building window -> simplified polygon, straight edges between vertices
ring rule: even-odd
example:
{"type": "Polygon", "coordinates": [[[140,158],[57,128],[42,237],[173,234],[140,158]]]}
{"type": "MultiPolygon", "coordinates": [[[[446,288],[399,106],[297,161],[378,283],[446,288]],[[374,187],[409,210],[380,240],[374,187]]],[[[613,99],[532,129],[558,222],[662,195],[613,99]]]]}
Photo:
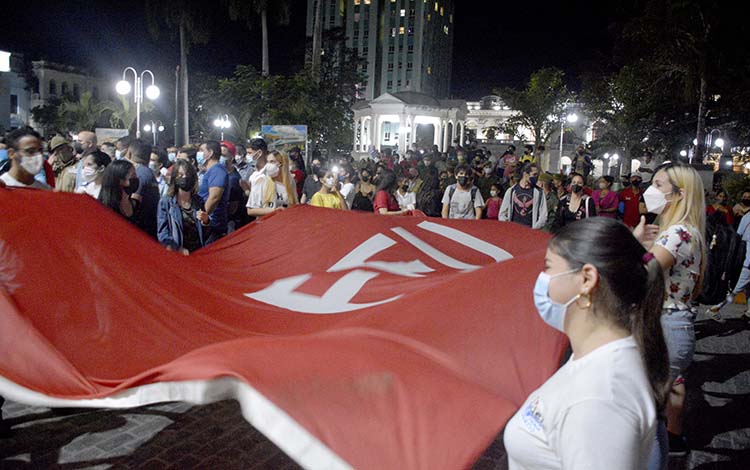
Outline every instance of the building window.
{"type": "Polygon", "coordinates": [[[409,44],[408,47],[408,52],[411,53],[412,53],[414,49],[414,45],[413,44],[409,44]]]}
{"type": "Polygon", "coordinates": [[[361,1],[362,0],[354,0],[354,5],[360,5],[361,1]]]}
{"type": "Polygon", "coordinates": [[[49,85],[49,94],[52,95],[57,95],[57,88],[55,80],[50,80],[49,85]]]}
{"type": "Polygon", "coordinates": [[[366,5],[370,5],[371,4],[371,0],[364,0],[364,4],[366,5]]]}
{"type": "Polygon", "coordinates": [[[413,27],[409,27],[408,30],[408,34],[409,36],[413,36],[414,34],[414,29],[413,27]]]}
{"type": "Polygon", "coordinates": [[[392,28],[391,33],[391,37],[395,37],[396,35],[396,28],[392,28]]]}
{"type": "Polygon", "coordinates": [[[428,22],[431,21],[431,15],[429,12],[427,15],[427,20],[428,22]]]}
{"type": "Polygon", "coordinates": [[[412,8],[411,7],[409,17],[412,18],[416,17],[415,16],[415,10],[416,9],[412,8]]]}
{"type": "Polygon", "coordinates": [[[402,83],[403,82],[399,79],[397,82],[397,86],[400,87],[402,83]]]}
{"type": "Polygon", "coordinates": [[[10,113],[11,115],[18,114],[19,109],[18,99],[18,95],[11,94],[10,97],[10,113]]]}
{"type": "MultiPolygon", "coordinates": [[[[384,133],[384,140],[388,141],[390,140],[391,130],[391,123],[386,121],[383,125],[384,133]]],[[[392,85],[392,81],[388,81],[388,86],[391,87],[392,85]]]]}
{"type": "Polygon", "coordinates": [[[68,94],[68,86],[66,82],[63,82],[61,86],[61,94],[64,96],[68,94]]]}
{"type": "Polygon", "coordinates": [[[452,25],[453,21],[453,14],[450,14],[449,17],[449,21],[452,25]]]}
{"type": "Polygon", "coordinates": [[[440,7],[440,15],[443,16],[444,16],[444,7],[440,7]]]}
{"type": "Polygon", "coordinates": [[[434,5],[434,11],[437,12],[439,11],[439,5],[437,1],[436,1],[434,5]]]}
{"type": "Polygon", "coordinates": [[[405,28],[404,26],[400,26],[399,29],[399,34],[402,35],[405,33],[405,28]]]}
{"type": "Polygon", "coordinates": [[[427,74],[430,75],[431,75],[432,70],[430,65],[429,67],[428,65],[427,70],[427,74]]]}
{"type": "Polygon", "coordinates": [[[407,70],[412,70],[413,68],[413,62],[408,62],[407,65],[407,70]]]}
{"type": "Polygon", "coordinates": [[[387,69],[389,71],[393,71],[394,67],[394,64],[393,63],[389,63],[387,69]]]}
{"type": "Polygon", "coordinates": [[[401,17],[405,17],[406,15],[406,11],[405,9],[401,9],[400,11],[400,15],[401,17]]]}
{"type": "Polygon", "coordinates": [[[398,68],[401,69],[403,68],[403,63],[401,62],[398,63],[398,68]]]}
{"type": "Polygon", "coordinates": [[[360,18],[360,13],[355,13],[354,16],[354,22],[359,22],[360,18]]]}
{"type": "Polygon", "coordinates": [[[443,30],[446,35],[450,34],[449,33],[449,29],[447,25],[443,27],[443,30]]]}
{"type": "Polygon", "coordinates": [[[366,56],[368,55],[369,49],[368,47],[363,47],[363,56],[367,57],[366,56]]]}
{"type": "Polygon", "coordinates": [[[388,50],[389,54],[393,54],[395,51],[395,45],[390,45],[388,50]]]}

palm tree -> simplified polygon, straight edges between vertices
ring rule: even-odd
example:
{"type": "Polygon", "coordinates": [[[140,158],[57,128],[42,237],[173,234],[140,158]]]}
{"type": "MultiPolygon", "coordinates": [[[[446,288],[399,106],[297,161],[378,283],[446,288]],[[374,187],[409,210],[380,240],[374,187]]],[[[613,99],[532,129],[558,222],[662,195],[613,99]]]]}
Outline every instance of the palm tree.
{"type": "MultiPolygon", "coordinates": [[[[109,101],[102,103],[103,111],[109,112],[109,123],[114,128],[123,128],[133,132],[136,120],[136,115],[135,108],[128,97],[118,95],[117,101],[109,101]]],[[[142,105],[142,112],[146,113],[150,112],[154,109],[154,105],[150,102],[144,101],[142,105]]]]}
{"type": "Polygon", "coordinates": [[[159,38],[160,23],[164,23],[171,31],[178,30],[180,45],[179,88],[177,108],[179,108],[177,121],[180,128],[175,137],[177,145],[183,145],[189,142],[188,95],[188,66],[187,59],[190,44],[204,44],[210,39],[210,19],[215,9],[212,2],[183,0],[146,0],[146,14],[149,30],[154,38],[159,38]]]}
{"type": "Polygon", "coordinates": [[[252,28],[252,21],[256,16],[260,15],[262,32],[262,66],[261,70],[263,76],[269,76],[269,65],[268,22],[269,15],[276,25],[285,25],[289,24],[290,12],[290,0],[228,0],[229,13],[232,20],[244,19],[246,21],[248,28],[252,28]]]}
{"type": "Polygon", "coordinates": [[[59,108],[58,112],[62,123],[69,130],[79,131],[84,130],[93,131],[97,123],[101,118],[105,110],[104,104],[98,102],[92,98],[92,93],[87,91],[81,94],[78,101],[64,101],[59,108]]]}

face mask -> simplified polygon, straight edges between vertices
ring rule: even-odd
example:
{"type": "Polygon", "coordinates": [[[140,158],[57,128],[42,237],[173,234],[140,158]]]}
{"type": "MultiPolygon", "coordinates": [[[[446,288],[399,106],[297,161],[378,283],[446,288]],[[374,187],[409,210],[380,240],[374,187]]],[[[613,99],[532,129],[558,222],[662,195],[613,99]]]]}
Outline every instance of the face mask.
{"type": "Polygon", "coordinates": [[[179,189],[188,192],[192,191],[194,187],[194,182],[186,177],[177,177],[175,180],[175,186],[179,189]]]}
{"type": "Polygon", "coordinates": [[[631,185],[630,181],[623,181],[623,187],[625,187],[626,188],[631,186],[631,185]]]}
{"type": "Polygon", "coordinates": [[[641,184],[641,182],[639,181],[632,181],[631,184],[633,188],[639,188],[641,184]]]}
{"type": "Polygon", "coordinates": [[[746,206],[750,206],[750,199],[742,199],[741,201],[742,205],[746,206]]]}
{"type": "Polygon", "coordinates": [[[571,188],[572,192],[576,193],[580,193],[583,189],[584,188],[580,185],[572,185],[571,188]]]}
{"type": "Polygon", "coordinates": [[[199,165],[203,165],[205,162],[205,156],[204,152],[197,152],[196,157],[197,161],[199,165]]]}
{"type": "Polygon", "coordinates": [[[654,186],[650,186],[643,194],[644,201],[648,212],[656,214],[660,214],[668,203],[665,194],[658,189],[654,186]]]}
{"type": "Polygon", "coordinates": [[[74,149],[77,154],[79,154],[83,153],[83,148],[81,143],[79,142],[75,142],[74,145],[74,149]]]}
{"type": "Polygon", "coordinates": [[[412,180],[416,178],[416,175],[410,174],[409,173],[408,178],[412,180]]]}
{"type": "Polygon", "coordinates": [[[115,153],[115,159],[119,160],[122,159],[122,152],[120,150],[116,150],[115,153]]]}
{"type": "Polygon", "coordinates": [[[82,170],[82,176],[85,182],[91,182],[95,180],[98,173],[99,173],[99,169],[98,168],[88,167],[84,167],[82,170]]]}
{"type": "Polygon", "coordinates": [[[138,188],[139,184],[139,180],[136,176],[135,178],[131,178],[129,181],[129,186],[123,188],[123,189],[128,196],[130,196],[136,192],[138,188]]]}
{"type": "Polygon", "coordinates": [[[469,181],[469,180],[468,176],[460,176],[457,178],[457,182],[462,186],[465,187],[468,185],[469,181]]]}
{"type": "Polygon", "coordinates": [[[432,162],[428,160],[424,160],[423,162],[424,166],[428,167],[431,166],[432,162]]]}
{"type": "Polygon", "coordinates": [[[149,165],[149,169],[150,169],[155,173],[159,170],[159,166],[158,162],[150,161],[148,167],[149,165]]]}
{"type": "Polygon", "coordinates": [[[266,175],[272,178],[276,177],[279,173],[279,166],[275,163],[267,163],[264,168],[265,168],[266,175]]]}
{"type": "Polygon", "coordinates": [[[176,153],[169,153],[168,156],[168,158],[170,162],[174,162],[176,158],[176,153]]]}
{"type": "Polygon", "coordinates": [[[577,300],[580,295],[576,295],[564,304],[560,304],[553,301],[549,296],[549,286],[551,279],[576,272],[579,270],[571,270],[551,276],[544,272],[540,273],[535,284],[534,291],[534,302],[540,316],[546,324],[564,333],[564,322],[568,306],[577,300]]]}
{"type": "Polygon", "coordinates": [[[538,177],[536,176],[532,177],[530,177],[529,181],[532,186],[536,186],[538,179],[538,177]]]}
{"type": "Polygon", "coordinates": [[[484,170],[483,170],[485,175],[490,175],[492,170],[490,169],[492,168],[484,168],[484,170]]]}
{"type": "Polygon", "coordinates": [[[363,182],[369,182],[370,180],[370,176],[368,175],[363,175],[361,178],[363,182]]]}
{"type": "Polygon", "coordinates": [[[403,192],[407,192],[408,190],[408,186],[409,185],[405,184],[401,186],[401,188],[403,192]]]}
{"type": "Polygon", "coordinates": [[[234,162],[239,165],[240,164],[241,164],[243,160],[243,156],[241,155],[236,155],[234,159],[234,162]]]}
{"type": "Polygon", "coordinates": [[[222,166],[226,166],[227,161],[226,157],[222,156],[221,156],[219,160],[219,162],[222,166]]]}
{"type": "Polygon", "coordinates": [[[32,175],[38,174],[42,168],[43,164],[43,157],[41,153],[31,156],[23,156],[21,162],[21,167],[27,172],[32,175]]]}
{"type": "Polygon", "coordinates": [[[497,191],[494,190],[490,191],[491,198],[492,197],[496,197],[498,193],[497,191]]]}
{"type": "Polygon", "coordinates": [[[327,187],[332,188],[334,185],[335,181],[333,177],[329,177],[324,179],[323,182],[327,187]]]}
{"type": "Polygon", "coordinates": [[[6,149],[0,149],[0,162],[8,159],[8,150],[6,149]]]}

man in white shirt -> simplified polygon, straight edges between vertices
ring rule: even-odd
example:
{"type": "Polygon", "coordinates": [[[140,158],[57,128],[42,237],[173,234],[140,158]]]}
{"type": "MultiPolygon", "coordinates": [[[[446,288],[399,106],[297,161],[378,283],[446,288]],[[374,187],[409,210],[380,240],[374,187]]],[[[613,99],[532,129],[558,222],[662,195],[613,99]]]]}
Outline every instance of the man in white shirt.
{"type": "Polygon", "coordinates": [[[645,187],[650,185],[656,167],[656,163],[654,162],[652,153],[646,149],[643,153],[644,160],[641,164],[637,171],[642,178],[642,182],[645,187]]]}
{"type": "Polygon", "coordinates": [[[17,187],[33,189],[51,190],[49,186],[35,179],[35,175],[41,171],[44,161],[42,153],[43,147],[41,136],[31,128],[26,127],[15,130],[8,134],[6,141],[8,148],[8,156],[11,161],[11,167],[9,171],[0,176],[0,180],[4,182],[7,187],[17,187]]]}
{"type": "Polygon", "coordinates": [[[484,202],[482,196],[477,187],[473,185],[470,175],[470,171],[467,166],[461,165],[456,168],[456,174],[457,184],[448,186],[445,191],[442,201],[443,206],[442,211],[442,218],[447,219],[473,219],[477,220],[481,219],[484,202]]]}

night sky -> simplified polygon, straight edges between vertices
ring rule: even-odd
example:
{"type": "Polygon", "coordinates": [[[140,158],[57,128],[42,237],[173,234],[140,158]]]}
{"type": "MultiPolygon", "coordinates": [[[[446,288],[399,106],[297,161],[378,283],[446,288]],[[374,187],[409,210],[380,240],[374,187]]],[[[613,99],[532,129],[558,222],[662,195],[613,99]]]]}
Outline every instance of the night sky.
{"type": "MultiPolygon", "coordinates": [[[[454,97],[472,100],[488,94],[497,86],[521,86],[531,72],[543,66],[558,66],[567,72],[573,89],[577,86],[577,77],[595,63],[606,58],[611,48],[611,36],[608,32],[615,16],[607,2],[596,1],[584,2],[486,2],[459,0],[456,13],[452,91],[454,97]]],[[[43,59],[87,67],[115,81],[125,66],[132,65],[138,69],[149,68],[154,71],[165,95],[173,94],[174,68],[179,61],[178,42],[165,30],[159,40],[152,38],[146,26],[143,0],[112,2],[103,0],[52,2],[30,0],[17,7],[4,10],[4,25],[0,32],[0,49],[23,53],[32,60],[43,59]]],[[[209,44],[194,46],[189,59],[190,72],[202,71],[218,75],[230,75],[236,64],[250,64],[261,68],[260,25],[248,31],[243,24],[231,22],[223,7],[218,7],[213,21],[215,33],[209,44]]],[[[271,73],[290,73],[302,68],[305,37],[306,0],[292,0],[292,18],[289,26],[270,26],[271,73]]]]}

